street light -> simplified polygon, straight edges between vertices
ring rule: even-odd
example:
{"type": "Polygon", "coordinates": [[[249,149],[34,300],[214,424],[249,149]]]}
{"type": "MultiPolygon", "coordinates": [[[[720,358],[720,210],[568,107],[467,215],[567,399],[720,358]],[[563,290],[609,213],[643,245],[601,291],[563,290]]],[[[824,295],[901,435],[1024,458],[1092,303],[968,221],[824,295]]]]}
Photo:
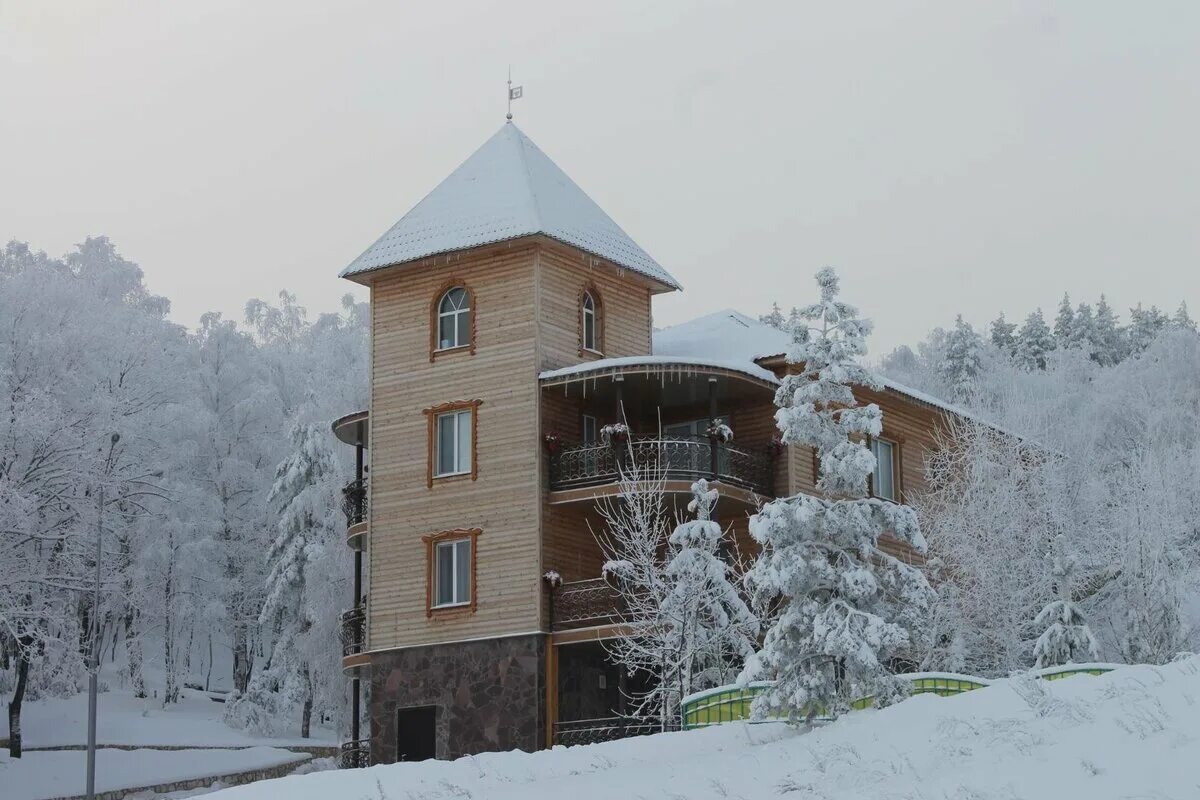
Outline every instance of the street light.
{"type": "Polygon", "coordinates": [[[99,655],[99,627],[102,542],[102,516],[104,504],[104,482],[111,466],[113,451],[120,438],[119,434],[114,432],[111,436],[109,453],[105,463],[104,476],[100,482],[98,493],[95,558],[95,577],[91,632],[91,666],[89,682],[88,729],[86,790],[87,800],[95,800],[95,790],[96,730],[97,714],[99,655]]]}

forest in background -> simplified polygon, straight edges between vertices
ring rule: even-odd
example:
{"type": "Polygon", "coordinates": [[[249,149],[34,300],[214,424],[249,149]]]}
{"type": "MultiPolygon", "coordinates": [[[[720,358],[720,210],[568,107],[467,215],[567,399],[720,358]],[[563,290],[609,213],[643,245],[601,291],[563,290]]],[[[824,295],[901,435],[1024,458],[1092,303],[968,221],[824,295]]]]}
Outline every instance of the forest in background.
{"type": "Polygon", "coordinates": [[[345,296],[340,312],[310,318],[286,291],[273,303],[250,299],[241,322],[209,312],[194,331],[168,321],[169,301],[147,289],[142,271],[103,237],[95,237],[58,259],[12,241],[0,253],[0,473],[0,693],[9,700],[10,729],[18,733],[21,701],[77,693],[86,687],[91,625],[98,619],[105,683],[173,703],[185,685],[233,691],[226,718],[265,733],[280,732],[301,705],[331,727],[341,727],[349,683],[342,678],[336,613],[351,605],[351,553],[345,545],[341,487],[353,477],[353,452],[332,438],[330,420],[366,406],[368,307],[345,296]],[[101,607],[93,608],[96,536],[102,531],[101,607]]]}

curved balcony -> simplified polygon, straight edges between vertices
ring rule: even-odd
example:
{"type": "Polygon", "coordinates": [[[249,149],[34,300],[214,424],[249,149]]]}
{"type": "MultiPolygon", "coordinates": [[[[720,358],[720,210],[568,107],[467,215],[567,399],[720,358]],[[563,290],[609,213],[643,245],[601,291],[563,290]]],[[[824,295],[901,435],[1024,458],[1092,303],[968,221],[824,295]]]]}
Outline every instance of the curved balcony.
{"type": "Polygon", "coordinates": [[[609,444],[575,444],[558,447],[549,457],[549,481],[552,492],[617,484],[623,472],[647,478],[658,478],[690,484],[701,477],[760,495],[772,496],[773,460],[769,447],[746,447],[724,444],[707,436],[634,436],[628,441],[609,444]]]}
{"type": "Polygon", "coordinates": [[[351,481],[343,488],[343,509],[347,522],[347,544],[354,550],[362,550],[368,530],[369,509],[368,502],[368,487],[367,478],[351,481]]]}
{"type": "Polygon", "coordinates": [[[342,613],[341,617],[340,632],[343,654],[343,671],[353,673],[368,663],[370,659],[365,655],[366,643],[366,609],[364,605],[359,605],[342,613]]]}
{"type": "Polygon", "coordinates": [[[364,768],[370,765],[370,739],[358,739],[341,743],[338,764],[339,768],[344,769],[364,768]]]}

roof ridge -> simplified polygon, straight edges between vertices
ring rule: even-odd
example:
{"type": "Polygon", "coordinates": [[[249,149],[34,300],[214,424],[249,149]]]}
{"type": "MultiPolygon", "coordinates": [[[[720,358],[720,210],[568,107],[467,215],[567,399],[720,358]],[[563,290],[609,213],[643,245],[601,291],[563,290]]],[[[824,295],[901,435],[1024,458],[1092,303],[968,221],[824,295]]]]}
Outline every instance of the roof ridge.
{"type": "Polygon", "coordinates": [[[535,227],[540,230],[545,227],[537,194],[526,153],[526,143],[533,144],[513,122],[509,121],[505,125],[511,125],[516,134],[516,145],[522,168],[522,174],[526,185],[527,193],[531,202],[534,222],[535,227]]]}

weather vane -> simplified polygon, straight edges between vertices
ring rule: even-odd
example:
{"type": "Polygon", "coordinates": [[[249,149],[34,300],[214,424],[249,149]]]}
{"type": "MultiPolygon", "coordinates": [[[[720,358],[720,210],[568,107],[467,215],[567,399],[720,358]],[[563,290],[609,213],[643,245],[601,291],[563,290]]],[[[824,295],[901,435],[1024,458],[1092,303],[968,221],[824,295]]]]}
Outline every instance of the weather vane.
{"type": "Polygon", "coordinates": [[[511,77],[511,66],[509,66],[507,83],[508,87],[508,91],[507,95],[508,101],[506,120],[510,122],[513,118],[511,106],[513,100],[520,99],[523,95],[523,87],[519,86],[513,87],[511,77]]]}

